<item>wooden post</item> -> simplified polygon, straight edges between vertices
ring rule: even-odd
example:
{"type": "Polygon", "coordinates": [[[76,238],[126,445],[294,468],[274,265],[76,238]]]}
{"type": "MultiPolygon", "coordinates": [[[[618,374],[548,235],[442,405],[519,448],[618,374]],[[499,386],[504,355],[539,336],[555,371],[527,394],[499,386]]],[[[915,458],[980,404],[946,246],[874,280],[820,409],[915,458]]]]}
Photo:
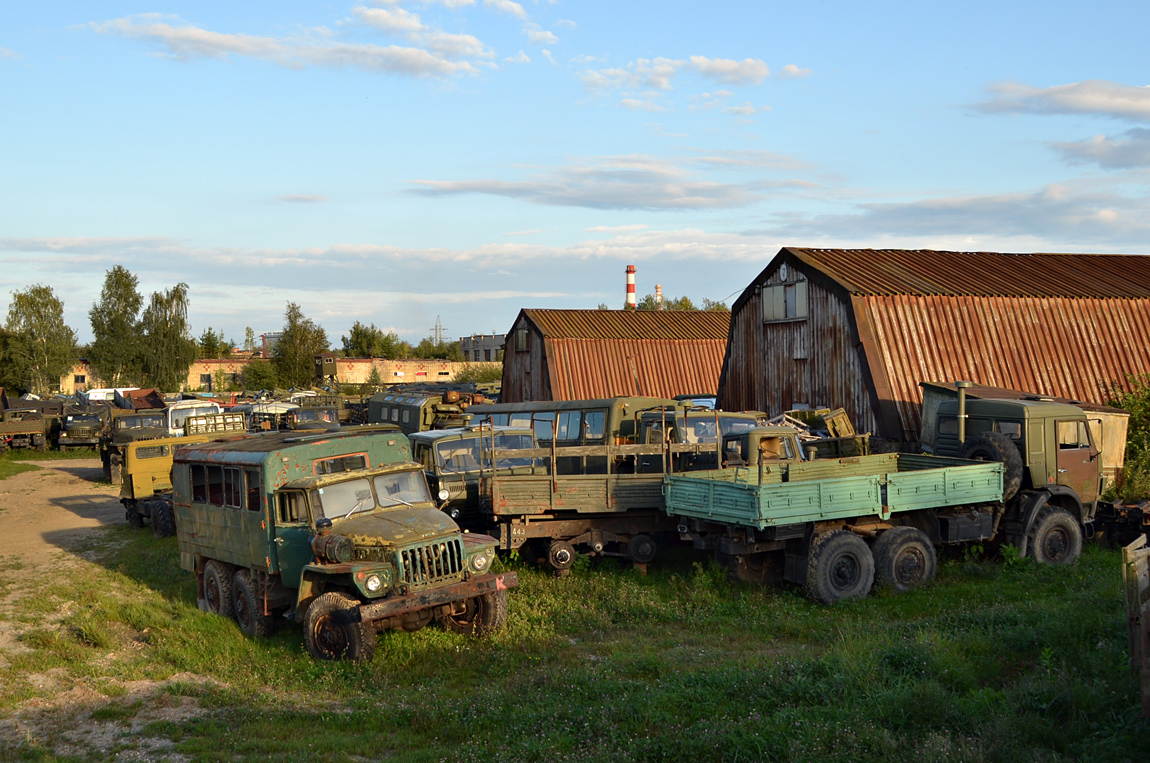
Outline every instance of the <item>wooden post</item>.
{"type": "Polygon", "coordinates": [[[1143,535],[1123,549],[1123,576],[1127,613],[1130,667],[1140,684],[1142,716],[1150,719],[1150,550],[1147,546],[1147,537],[1143,535]]]}

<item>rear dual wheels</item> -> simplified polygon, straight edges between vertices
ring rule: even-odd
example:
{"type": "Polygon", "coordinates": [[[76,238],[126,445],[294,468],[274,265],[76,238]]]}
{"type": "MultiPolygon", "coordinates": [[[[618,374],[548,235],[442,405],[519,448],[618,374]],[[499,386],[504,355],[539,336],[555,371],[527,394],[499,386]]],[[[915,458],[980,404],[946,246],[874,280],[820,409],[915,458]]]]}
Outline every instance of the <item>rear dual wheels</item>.
{"type": "Polygon", "coordinates": [[[214,560],[210,560],[205,564],[203,575],[204,610],[213,614],[225,617],[231,617],[233,613],[232,580],[232,575],[227,566],[214,560]]]}
{"type": "Polygon", "coordinates": [[[937,569],[937,559],[934,547],[925,533],[915,528],[902,526],[886,530],[879,535],[872,548],[875,567],[875,583],[900,593],[909,591],[933,579],[937,569]]]}
{"type": "Polygon", "coordinates": [[[267,637],[273,632],[274,628],[271,616],[265,613],[256,581],[248,570],[242,568],[234,575],[232,592],[233,602],[233,614],[242,632],[251,637],[267,637]]]}
{"type": "Polygon", "coordinates": [[[810,599],[827,605],[848,599],[865,597],[870,591],[875,577],[875,564],[871,550],[862,538],[846,530],[833,530],[817,535],[812,542],[808,556],[805,592],[810,599]]]}

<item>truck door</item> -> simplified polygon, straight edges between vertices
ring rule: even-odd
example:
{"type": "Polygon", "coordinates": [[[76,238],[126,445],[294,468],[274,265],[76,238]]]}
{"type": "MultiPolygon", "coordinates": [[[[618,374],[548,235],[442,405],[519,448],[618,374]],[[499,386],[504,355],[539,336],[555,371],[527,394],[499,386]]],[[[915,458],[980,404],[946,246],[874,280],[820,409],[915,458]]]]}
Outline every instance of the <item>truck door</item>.
{"type": "Polygon", "coordinates": [[[276,493],[276,520],[275,535],[276,557],[282,583],[287,587],[293,589],[299,588],[303,567],[313,561],[314,555],[311,544],[312,532],[308,522],[308,511],[303,491],[285,490],[276,493]]]}
{"type": "Polygon", "coordinates": [[[1057,484],[1072,488],[1076,491],[1084,504],[1097,501],[1099,493],[1098,451],[1092,444],[1089,433],[1089,429],[1085,420],[1056,420],[1057,444],[1057,484]]]}

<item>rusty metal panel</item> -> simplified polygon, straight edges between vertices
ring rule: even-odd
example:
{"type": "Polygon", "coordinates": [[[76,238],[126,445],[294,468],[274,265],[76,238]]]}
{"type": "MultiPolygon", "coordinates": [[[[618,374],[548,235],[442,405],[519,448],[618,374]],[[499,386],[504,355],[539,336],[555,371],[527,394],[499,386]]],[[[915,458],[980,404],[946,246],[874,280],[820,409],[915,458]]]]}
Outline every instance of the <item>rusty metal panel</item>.
{"type": "Polygon", "coordinates": [[[727,339],[730,314],[726,312],[700,311],[595,310],[525,309],[523,313],[543,335],[552,338],[566,338],[620,340],[626,339],[637,340],[661,339],[666,340],[700,340],[727,339]]]}
{"type": "Polygon", "coordinates": [[[860,323],[865,321],[873,330],[873,337],[862,340],[876,388],[887,388],[898,419],[888,423],[892,435],[914,441],[920,429],[922,396],[920,382],[939,379],[968,379],[982,385],[1020,390],[1094,404],[1105,404],[1115,386],[1126,388],[1126,375],[1150,368],[1150,300],[1007,297],[954,297],[930,295],[859,296],[853,299],[860,323]]]}
{"type": "Polygon", "coordinates": [[[1143,535],[1123,549],[1123,577],[1127,615],[1129,646],[1129,663],[1131,670],[1140,682],[1142,716],[1150,719],[1150,548],[1146,548],[1147,538],[1143,535]]]}
{"type": "Polygon", "coordinates": [[[1138,255],[1092,254],[961,252],[926,250],[785,248],[779,254],[788,253],[830,277],[852,293],[880,296],[903,294],[926,294],[956,296],[989,296],[1150,299],[1150,257],[1138,255]]]}

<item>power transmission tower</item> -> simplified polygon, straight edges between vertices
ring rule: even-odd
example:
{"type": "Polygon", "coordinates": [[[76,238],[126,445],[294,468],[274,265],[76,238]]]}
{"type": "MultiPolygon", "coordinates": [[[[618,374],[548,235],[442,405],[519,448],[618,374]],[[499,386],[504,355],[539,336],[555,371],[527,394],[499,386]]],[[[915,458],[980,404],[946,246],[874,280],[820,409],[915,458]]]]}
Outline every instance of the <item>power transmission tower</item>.
{"type": "Polygon", "coordinates": [[[437,344],[442,344],[444,335],[446,329],[442,324],[439,315],[437,315],[435,326],[431,329],[434,340],[437,344]]]}

